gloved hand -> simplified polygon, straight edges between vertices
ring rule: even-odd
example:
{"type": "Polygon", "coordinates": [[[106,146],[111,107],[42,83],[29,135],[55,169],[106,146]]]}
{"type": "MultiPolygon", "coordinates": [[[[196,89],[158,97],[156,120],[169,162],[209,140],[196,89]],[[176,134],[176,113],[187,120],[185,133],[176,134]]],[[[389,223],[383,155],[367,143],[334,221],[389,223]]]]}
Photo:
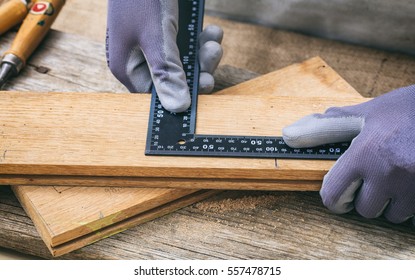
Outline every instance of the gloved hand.
{"type": "MultiPolygon", "coordinates": [[[[413,217],[415,213],[415,85],[396,90],[359,105],[337,108],[330,108],[323,114],[310,115],[283,129],[283,137],[288,145],[294,147],[310,147],[322,144],[353,140],[350,147],[338,160],[324,178],[323,185],[320,192],[324,204],[331,210],[337,213],[345,213],[355,208],[358,213],[365,217],[370,218],[378,217],[383,213],[388,220],[395,223],[399,223],[413,217]]],[[[415,223],[415,218],[411,220],[415,223]]]]}
{"type": "MultiPolygon", "coordinates": [[[[107,26],[107,60],[110,68],[115,77],[132,92],[150,92],[152,83],[154,83],[163,107],[172,112],[183,112],[190,106],[191,100],[176,41],[178,29],[178,0],[109,0],[107,26]]],[[[214,85],[213,72],[217,67],[222,56],[221,40],[224,33],[218,26],[208,26],[199,37],[200,47],[199,58],[201,69],[200,82],[199,86],[201,92],[208,92],[212,90],[214,85]]]]}

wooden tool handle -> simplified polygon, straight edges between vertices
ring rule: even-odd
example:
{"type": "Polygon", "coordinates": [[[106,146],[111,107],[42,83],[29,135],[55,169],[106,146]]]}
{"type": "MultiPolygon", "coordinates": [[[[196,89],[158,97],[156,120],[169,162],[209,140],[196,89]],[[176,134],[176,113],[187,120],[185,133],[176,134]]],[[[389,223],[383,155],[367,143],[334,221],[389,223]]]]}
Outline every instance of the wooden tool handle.
{"type": "Polygon", "coordinates": [[[4,33],[24,20],[24,19],[28,12],[28,4],[26,1],[18,0],[12,0],[0,6],[0,35],[4,33]]]}
{"type": "Polygon", "coordinates": [[[21,59],[24,64],[28,58],[40,43],[46,35],[61,9],[65,3],[65,0],[39,0],[35,1],[14,40],[11,47],[5,54],[12,54],[21,59]]]}

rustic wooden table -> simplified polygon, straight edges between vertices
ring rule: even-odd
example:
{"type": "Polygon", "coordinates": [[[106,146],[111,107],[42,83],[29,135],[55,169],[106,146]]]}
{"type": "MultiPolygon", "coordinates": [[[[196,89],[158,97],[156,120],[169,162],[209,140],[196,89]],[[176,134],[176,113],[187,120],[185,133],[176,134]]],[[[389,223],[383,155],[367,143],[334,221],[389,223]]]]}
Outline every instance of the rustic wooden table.
{"type": "MultiPolygon", "coordinates": [[[[345,215],[335,215],[324,209],[317,192],[263,192],[229,191],[161,218],[133,228],[62,257],[66,259],[411,259],[415,257],[414,227],[409,223],[394,226],[383,219],[367,220],[353,212],[345,215]]],[[[268,60],[267,67],[283,64],[290,64],[301,61],[318,54],[352,85],[366,96],[374,96],[389,89],[415,82],[415,59],[404,55],[372,50],[270,29],[260,29],[272,37],[274,43],[267,54],[257,53],[264,47],[257,44],[250,54],[251,59],[268,60]],[[270,62],[279,60],[278,54],[284,54],[280,64],[270,62]]],[[[88,63],[104,63],[98,58],[105,53],[103,44],[81,39],[77,36],[53,32],[31,60],[19,79],[9,84],[9,89],[28,90],[93,91],[125,91],[108,73],[95,73],[96,80],[86,80],[82,77],[95,74],[77,75],[80,64],[85,66],[85,56],[71,51],[71,44],[81,44],[86,53],[91,54],[88,63]],[[46,73],[43,67],[47,51],[62,51],[62,60],[46,73]],[[25,83],[24,75],[31,76],[31,83],[25,83]],[[38,83],[33,83],[33,77],[39,77],[38,83]],[[67,42],[62,46],[53,42],[67,42]]],[[[8,187],[0,187],[0,246],[44,258],[51,257],[31,222],[8,187]]],[[[217,75],[220,87],[225,87],[253,77],[254,73],[222,66],[217,75]]],[[[230,48],[237,39],[250,34],[254,31],[253,27],[237,24],[230,34],[235,39],[226,43],[226,48],[230,48]],[[242,27],[246,27],[244,36],[242,27]]],[[[0,42],[0,52],[5,49],[5,40],[0,42]]],[[[82,67],[82,71],[94,71],[89,67],[82,67]]],[[[225,27],[230,28],[232,24],[225,22],[225,27]]]]}

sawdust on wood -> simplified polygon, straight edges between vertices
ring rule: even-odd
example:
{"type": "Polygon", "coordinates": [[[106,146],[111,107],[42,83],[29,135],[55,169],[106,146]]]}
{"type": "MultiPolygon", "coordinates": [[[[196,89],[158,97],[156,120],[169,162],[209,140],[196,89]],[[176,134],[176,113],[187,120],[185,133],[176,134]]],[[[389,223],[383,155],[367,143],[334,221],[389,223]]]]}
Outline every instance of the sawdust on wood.
{"type": "Polygon", "coordinates": [[[221,196],[211,199],[206,200],[195,204],[194,207],[199,210],[206,212],[217,212],[221,213],[231,211],[237,211],[252,210],[258,208],[270,208],[277,204],[281,197],[270,194],[264,194],[258,195],[252,194],[246,194],[242,196],[228,192],[225,196],[221,196]]]}

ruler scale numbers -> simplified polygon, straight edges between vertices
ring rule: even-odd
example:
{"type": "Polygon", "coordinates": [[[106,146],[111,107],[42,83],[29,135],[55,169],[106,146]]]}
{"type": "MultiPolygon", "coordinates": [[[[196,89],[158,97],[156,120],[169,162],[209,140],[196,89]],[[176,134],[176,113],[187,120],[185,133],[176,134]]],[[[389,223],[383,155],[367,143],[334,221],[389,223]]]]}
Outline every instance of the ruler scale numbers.
{"type": "Polygon", "coordinates": [[[177,40],[182,62],[192,99],[192,106],[184,113],[173,114],[164,109],[157,96],[155,89],[153,89],[145,155],[198,156],[236,157],[271,158],[321,159],[337,159],[346,151],[350,143],[337,143],[311,148],[294,149],[288,146],[281,137],[249,136],[215,135],[202,135],[196,134],[196,122],[198,87],[199,70],[198,57],[198,37],[202,29],[204,9],[204,0],[195,1],[185,0],[179,0],[179,32],[177,40]]]}

